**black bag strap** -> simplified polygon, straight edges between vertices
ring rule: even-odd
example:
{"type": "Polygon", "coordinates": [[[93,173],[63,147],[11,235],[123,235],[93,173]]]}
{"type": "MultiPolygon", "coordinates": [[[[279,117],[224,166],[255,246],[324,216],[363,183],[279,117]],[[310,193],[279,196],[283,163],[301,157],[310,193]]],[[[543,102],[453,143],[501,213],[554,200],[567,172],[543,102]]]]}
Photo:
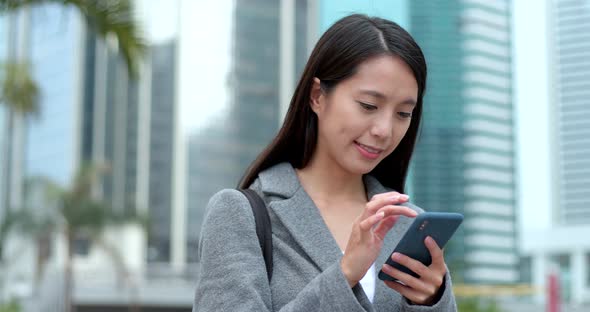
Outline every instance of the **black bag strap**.
{"type": "Polygon", "coordinates": [[[260,196],[254,191],[250,189],[239,189],[239,191],[243,193],[249,201],[252,208],[256,226],[256,231],[264,259],[267,272],[269,283],[272,277],[273,265],[273,257],[272,250],[273,252],[272,239],[272,231],[270,219],[266,205],[260,196]]]}

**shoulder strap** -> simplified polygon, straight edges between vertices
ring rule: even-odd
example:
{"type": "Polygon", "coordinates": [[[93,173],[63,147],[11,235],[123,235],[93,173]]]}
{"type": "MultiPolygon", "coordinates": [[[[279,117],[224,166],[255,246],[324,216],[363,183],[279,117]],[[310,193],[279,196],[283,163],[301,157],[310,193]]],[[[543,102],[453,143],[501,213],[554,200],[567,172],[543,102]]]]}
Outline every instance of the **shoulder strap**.
{"type": "Polygon", "coordinates": [[[272,277],[273,265],[273,256],[272,252],[273,248],[272,243],[272,231],[270,219],[266,205],[260,196],[254,191],[250,189],[239,189],[239,191],[243,193],[250,202],[255,220],[256,226],[256,231],[264,259],[266,267],[268,280],[270,281],[272,277]]]}

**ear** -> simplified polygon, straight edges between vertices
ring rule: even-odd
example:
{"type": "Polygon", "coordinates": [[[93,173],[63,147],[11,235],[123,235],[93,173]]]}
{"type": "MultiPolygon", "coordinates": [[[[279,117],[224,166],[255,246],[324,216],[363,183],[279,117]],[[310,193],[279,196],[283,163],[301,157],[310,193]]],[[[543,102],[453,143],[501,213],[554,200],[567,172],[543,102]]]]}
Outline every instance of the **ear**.
{"type": "Polygon", "coordinates": [[[319,112],[322,105],[320,104],[322,103],[324,99],[324,95],[321,89],[320,80],[316,77],[314,77],[313,80],[311,88],[310,97],[310,102],[309,104],[311,108],[316,114],[316,116],[319,112]]]}

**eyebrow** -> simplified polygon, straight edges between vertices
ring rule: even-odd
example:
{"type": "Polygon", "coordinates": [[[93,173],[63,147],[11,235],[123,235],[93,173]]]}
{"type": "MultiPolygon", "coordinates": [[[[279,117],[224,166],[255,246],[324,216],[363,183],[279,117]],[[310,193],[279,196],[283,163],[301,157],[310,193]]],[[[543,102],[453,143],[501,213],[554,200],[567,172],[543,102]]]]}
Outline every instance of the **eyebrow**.
{"type": "MultiPolygon", "coordinates": [[[[368,95],[376,98],[380,100],[384,100],[388,98],[383,94],[377,91],[373,90],[365,90],[367,89],[359,91],[363,94],[368,95]]],[[[402,104],[406,104],[416,106],[416,100],[412,99],[413,98],[409,98],[399,103],[402,104]]]]}

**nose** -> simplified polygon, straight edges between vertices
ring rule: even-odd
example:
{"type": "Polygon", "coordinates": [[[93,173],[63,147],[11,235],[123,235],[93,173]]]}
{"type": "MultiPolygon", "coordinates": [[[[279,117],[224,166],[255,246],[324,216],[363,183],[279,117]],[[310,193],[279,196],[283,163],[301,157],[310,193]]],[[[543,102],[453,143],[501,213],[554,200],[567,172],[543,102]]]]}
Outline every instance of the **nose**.
{"type": "Polygon", "coordinates": [[[389,139],[393,136],[394,122],[394,118],[389,114],[382,114],[379,117],[374,119],[370,132],[371,135],[385,140],[389,139]]]}

